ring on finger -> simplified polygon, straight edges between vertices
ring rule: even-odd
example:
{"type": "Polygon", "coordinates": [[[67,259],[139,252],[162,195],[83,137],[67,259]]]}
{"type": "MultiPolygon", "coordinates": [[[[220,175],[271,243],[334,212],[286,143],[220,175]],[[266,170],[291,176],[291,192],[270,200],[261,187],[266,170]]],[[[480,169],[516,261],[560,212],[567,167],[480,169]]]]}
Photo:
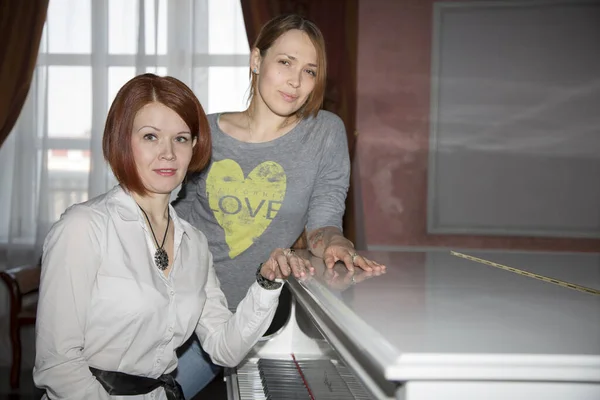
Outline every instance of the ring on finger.
{"type": "Polygon", "coordinates": [[[286,257],[290,257],[288,256],[295,254],[295,251],[293,249],[289,248],[283,251],[283,253],[286,257]]]}
{"type": "Polygon", "coordinates": [[[359,255],[355,252],[351,254],[352,263],[354,264],[356,259],[358,256],[359,255]]]}

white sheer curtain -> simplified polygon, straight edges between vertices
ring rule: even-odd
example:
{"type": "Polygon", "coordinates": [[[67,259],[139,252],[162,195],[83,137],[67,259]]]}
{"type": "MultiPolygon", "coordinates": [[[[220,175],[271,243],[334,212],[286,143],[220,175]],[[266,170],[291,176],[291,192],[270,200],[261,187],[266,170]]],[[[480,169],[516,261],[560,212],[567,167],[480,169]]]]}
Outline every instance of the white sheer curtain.
{"type": "Polygon", "coordinates": [[[193,89],[207,112],[244,109],[248,84],[248,56],[249,52],[239,0],[50,0],[47,20],[35,74],[28,99],[14,130],[0,150],[0,262],[3,257],[8,265],[34,261],[39,256],[43,240],[49,228],[71,204],[84,201],[108,190],[115,182],[102,156],[101,141],[106,113],[119,88],[129,79],[138,74],[148,72],[178,77],[193,89]]]}

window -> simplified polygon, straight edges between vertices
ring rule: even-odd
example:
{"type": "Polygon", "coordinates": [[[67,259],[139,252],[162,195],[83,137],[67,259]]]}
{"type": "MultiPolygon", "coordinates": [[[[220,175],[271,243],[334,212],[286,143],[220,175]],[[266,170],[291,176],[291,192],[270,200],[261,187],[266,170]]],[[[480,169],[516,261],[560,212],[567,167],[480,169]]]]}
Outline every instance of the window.
{"type": "MultiPolygon", "coordinates": [[[[108,190],[115,182],[102,156],[101,141],[107,111],[119,88],[133,76],[145,72],[176,76],[192,88],[200,100],[207,113],[245,109],[249,82],[248,71],[249,50],[241,8],[238,0],[50,0],[46,24],[42,39],[32,90],[20,118],[17,129],[29,131],[35,144],[28,161],[20,161],[25,165],[38,165],[38,170],[18,179],[28,179],[40,196],[23,195],[16,186],[17,176],[10,192],[0,197],[0,205],[10,204],[9,222],[0,222],[0,242],[6,242],[8,235],[28,243],[35,239],[37,219],[24,217],[27,212],[34,214],[39,204],[47,204],[46,221],[48,225],[57,220],[67,207],[108,190]],[[37,128],[33,129],[26,121],[35,119],[37,128]]],[[[0,164],[19,163],[18,157],[4,157],[0,164]]],[[[4,174],[0,181],[11,183],[12,177],[4,174]]],[[[4,150],[0,155],[8,155],[9,150],[4,150]]]]}

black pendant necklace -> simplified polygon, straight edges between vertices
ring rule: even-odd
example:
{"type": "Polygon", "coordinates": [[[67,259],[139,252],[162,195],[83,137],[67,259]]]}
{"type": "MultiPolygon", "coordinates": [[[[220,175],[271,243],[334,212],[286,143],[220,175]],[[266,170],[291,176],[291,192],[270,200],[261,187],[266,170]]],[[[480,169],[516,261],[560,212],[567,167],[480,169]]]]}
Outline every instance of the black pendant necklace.
{"type": "Polygon", "coordinates": [[[155,264],[162,272],[168,267],[169,261],[167,252],[164,250],[164,246],[168,232],[170,220],[170,214],[168,213],[167,225],[163,239],[161,245],[159,246],[158,242],[151,223],[146,213],[141,206],[138,205],[145,217],[151,230],[153,237],[157,247],[154,257],[155,264]]]}

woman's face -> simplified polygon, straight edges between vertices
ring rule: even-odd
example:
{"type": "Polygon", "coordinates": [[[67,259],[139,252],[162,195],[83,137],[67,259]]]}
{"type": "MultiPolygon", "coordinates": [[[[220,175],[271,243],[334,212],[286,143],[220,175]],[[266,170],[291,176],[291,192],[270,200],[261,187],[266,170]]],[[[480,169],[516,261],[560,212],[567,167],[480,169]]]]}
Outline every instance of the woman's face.
{"type": "Polygon", "coordinates": [[[258,48],[253,50],[251,61],[251,69],[258,69],[258,77],[256,95],[258,101],[263,103],[274,113],[280,116],[288,116],[293,114],[304,105],[316,85],[317,63],[317,52],[308,35],[301,30],[290,30],[279,37],[266,52],[265,56],[261,58],[258,48]]]}
{"type": "Polygon", "coordinates": [[[190,129],[180,116],[173,110],[158,102],[146,104],[136,115],[133,124],[131,139],[132,150],[138,174],[146,190],[152,194],[170,194],[184,179],[191,159],[196,139],[192,139],[190,129]]]}

